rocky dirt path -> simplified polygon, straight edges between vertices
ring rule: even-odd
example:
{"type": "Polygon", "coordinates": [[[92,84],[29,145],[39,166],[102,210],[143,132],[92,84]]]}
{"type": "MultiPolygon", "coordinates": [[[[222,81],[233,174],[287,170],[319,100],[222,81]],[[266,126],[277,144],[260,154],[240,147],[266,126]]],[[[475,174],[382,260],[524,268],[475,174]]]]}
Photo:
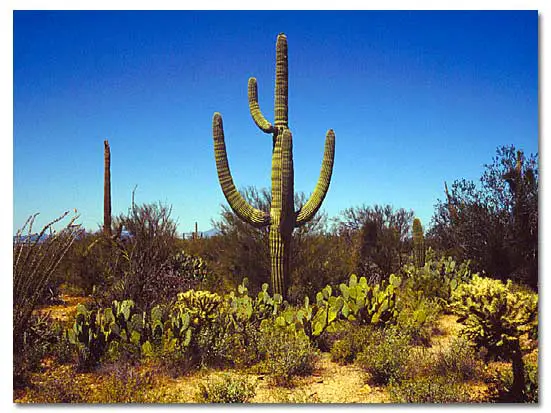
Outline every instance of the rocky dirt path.
{"type": "Polygon", "coordinates": [[[297,387],[290,389],[275,388],[266,383],[260,384],[257,388],[257,395],[252,401],[258,403],[279,403],[283,402],[296,403],[377,403],[388,402],[388,396],[382,388],[369,386],[365,381],[365,373],[358,367],[354,365],[340,365],[331,361],[330,353],[322,353],[318,361],[316,370],[312,376],[297,380],[297,387]]]}

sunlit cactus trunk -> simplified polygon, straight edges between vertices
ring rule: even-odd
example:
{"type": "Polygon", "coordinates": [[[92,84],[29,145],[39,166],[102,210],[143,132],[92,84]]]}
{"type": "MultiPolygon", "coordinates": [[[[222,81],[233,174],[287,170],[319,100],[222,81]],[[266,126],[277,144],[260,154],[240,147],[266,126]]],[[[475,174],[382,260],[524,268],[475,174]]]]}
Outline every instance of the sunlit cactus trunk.
{"type": "Polygon", "coordinates": [[[111,187],[110,164],[110,148],[109,144],[106,139],[104,142],[104,222],[103,231],[106,236],[111,236],[111,187]]]}
{"type": "Polygon", "coordinates": [[[413,248],[414,262],[416,267],[421,268],[425,266],[425,246],[423,230],[420,219],[416,217],[413,222],[413,238],[414,250],[413,248]]]}
{"type": "Polygon", "coordinates": [[[263,131],[272,135],[273,141],[272,164],[272,202],[269,213],[257,209],[248,204],[237,190],[232,179],[227,159],[222,119],[220,113],[215,113],[213,119],[213,131],[215,154],[218,176],[223,192],[232,210],[244,221],[258,228],[269,226],[269,244],[271,259],[271,280],[273,292],[285,296],[290,274],[290,260],[293,230],[311,220],[320,207],[328,191],[334,162],[335,137],[333,130],[327,132],[321,172],[316,187],[305,205],[298,211],[294,211],[294,177],[292,147],[292,135],[288,127],[288,65],[287,40],[285,34],[280,34],[277,39],[276,54],[275,117],[274,126],[263,116],[258,103],[258,93],[256,79],[250,78],[248,84],[248,96],[250,112],[256,125],[263,131]]]}

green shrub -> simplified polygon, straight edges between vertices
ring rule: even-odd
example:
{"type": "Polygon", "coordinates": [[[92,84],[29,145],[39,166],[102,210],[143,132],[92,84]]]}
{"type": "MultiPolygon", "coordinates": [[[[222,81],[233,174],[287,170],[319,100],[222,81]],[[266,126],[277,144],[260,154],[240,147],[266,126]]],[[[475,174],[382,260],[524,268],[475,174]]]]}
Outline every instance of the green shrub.
{"type": "Polygon", "coordinates": [[[449,347],[440,349],[436,352],[433,366],[432,368],[435,374],[444,377],[452,375],[466,381],[480,378],[483,372],[483,364],[473,349],[468,342],[461,338],[456,338],[451,342],[449,347]]]}
{"type": "Polygon", "coordinates": [[[102,368],[101,374],[104,378],[99,388],[99,390],[93,402],[102,403],[144,403],[148,402],[147,393],[152,387],[153,379],[150,372],[141,372],[126,363],[116,362],[102,368]]]}
{"type": "Polygon", "coordinates": [[[259,347],[261,353],[265,359],[262,365],[273,381],[276,385],[285,386],[292,386],[294,376],[305,376],[311,374],[314,368],[317,358],[317,354],[310,341],[302,329],[296,329],[291,326],[279,326],[267,320],[261,324],[261,333],[259,347]]]}
{"type": "Polygon", "coordinates": [[[351,364],[369,343],[373,333],[373,327],[369,326],[349,326],[349,328],[342,338],[336,340],[333,344],[330,351],[332,361],[342,364],[351,364]]]}
{"type": "Polygon", "coordinates": [[[248,378],[234,375],[224,374],[220,378],[209,380],[205,383],[200,383],[198,392],[196,394],[196,400],[201,403],[245,403],[250,401],[256,394],[256,383],[249,382],[248,378]]]}
{"type": "Polygon", "coordinates": [[[389,386],[389,390],[391,402],[396,403],[465,403],[471,401],[469,394],[468,388],[456,378],[452,376],[426,376],[409,379],[398,382],[393,381],[389,386]]]}
{"type": "Polygon", "coordinates": [[[368,343],[357,357],[358,364],[368,373],[370,383],[377,385],[385,385],[392,381],[398,382],[406,377],[410,348],[410,337],[395,328],[388,328],[384,330],[373,330],[368,343]]]}
{"type": "Polygon", "coordinates": [[[430,346],[430,341],[435,329],[438,318],[441,313],[442,308],[438,301],[433,298],[427,298],[422,291],[413,291],[407,283],[399,291],[397,300],[398,304],[399,314],[397,318],[397,324],[400,330],[411,336],[411,344],[416,345],[430,346]]]}
{"type": "Polygon", "coordinates": [[[116,245],[118,266],[111,271],[108,277],[109,289],[104,292],[103,303],[109,303],[114,300],[133,300],[140,309],[147,310],[158,304],[164,304],[174,299],[175,289],[169,288],[179,277],[173,278],[173,258],[176,251],[176,223],[171,217],[171,207],[158,203],[134,205],[129,212],[114,219],[114,226],[126,229],[131,236],[125,239],[117,240],[116,245]]]}

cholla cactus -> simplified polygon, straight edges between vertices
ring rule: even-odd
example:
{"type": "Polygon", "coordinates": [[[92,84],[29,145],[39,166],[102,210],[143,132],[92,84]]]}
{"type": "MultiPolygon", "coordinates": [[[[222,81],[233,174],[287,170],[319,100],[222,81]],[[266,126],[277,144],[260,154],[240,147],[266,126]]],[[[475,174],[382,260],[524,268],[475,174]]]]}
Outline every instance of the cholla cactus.
{"type": "Polygon", "coordinates": [[[225,145],[222,118],[219,113],[215,113],[213,119],[213,131],[216,162],[219,180],[224,194],[232,210],[244,221],[258,228],[269,226],[269,237],[271,260],[271,279],[273,292],[285,296],[289,273],[289,264],[292,235],[293,230],[309,221],[319,209],[328,191],[333,167],[335,143],[335,133],[330,129],[326,136],[324,156],[320,175],[315,189],[306,203],[299,211],[294,211],[294,176],[292,150],[292,135],[288,126],[288,69],[287,38],[283,33],[277,36],[276,55],[275,120],[273,125],[263,116],[258,103],[257,83],[255,78],[250,78],[248,84],[248,96],[250,112],[256,125],[265,133],[272,134],[273,140],[272,165],[272,203],[269,213],[257,209],[248,204],[235,187],[228,164],[225,145]]]}

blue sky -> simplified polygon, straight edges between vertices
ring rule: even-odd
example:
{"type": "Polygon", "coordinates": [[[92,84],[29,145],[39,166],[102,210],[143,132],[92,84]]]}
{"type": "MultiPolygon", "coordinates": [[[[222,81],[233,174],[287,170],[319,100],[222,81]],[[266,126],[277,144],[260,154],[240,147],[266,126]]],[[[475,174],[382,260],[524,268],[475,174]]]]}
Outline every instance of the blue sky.
{"type": "Polygon", "coordinates": [[[538,17],[536,11],[492,12],[190,12],[14,12],[14,17],[14,228],[20,227],[31,213],[41,212],[38,224],[44,224],[66,210],[76,208],[86,229],[95,230],[101,225],[103,202],[103,139],[109,139],[112,153],[112,194],[114,215],[128,211],[133,187],[137,185],[136,202],[163,202],[171,205],[181,233],[191,231],[194,221],[205,231],[219,215],[224,199],[216,178],[211,127],[212,115],[217,110],[223,116],[230,167],[237,186],[267,187],[270,183],[271,139],[255,127],[247,106],[247,80],[252,75],[258,79],[260,104],[267,118],[273,119],[273,92],[275,69],[275,38],[280,31],[286,33],[289,41],[289,119],[294,141],[295,190],[311,193],[317,180],[322,160],[325,132],[332,127],[337,135],[334,174],[323,209],[332,217],[349,206],[387,204],[414,210],[426,226],[430,221],[437,198],[443,198],[443,182],[461,178],[478,179],[500,145],[512,144],[530,154],[538,151],[538,17]]]}

